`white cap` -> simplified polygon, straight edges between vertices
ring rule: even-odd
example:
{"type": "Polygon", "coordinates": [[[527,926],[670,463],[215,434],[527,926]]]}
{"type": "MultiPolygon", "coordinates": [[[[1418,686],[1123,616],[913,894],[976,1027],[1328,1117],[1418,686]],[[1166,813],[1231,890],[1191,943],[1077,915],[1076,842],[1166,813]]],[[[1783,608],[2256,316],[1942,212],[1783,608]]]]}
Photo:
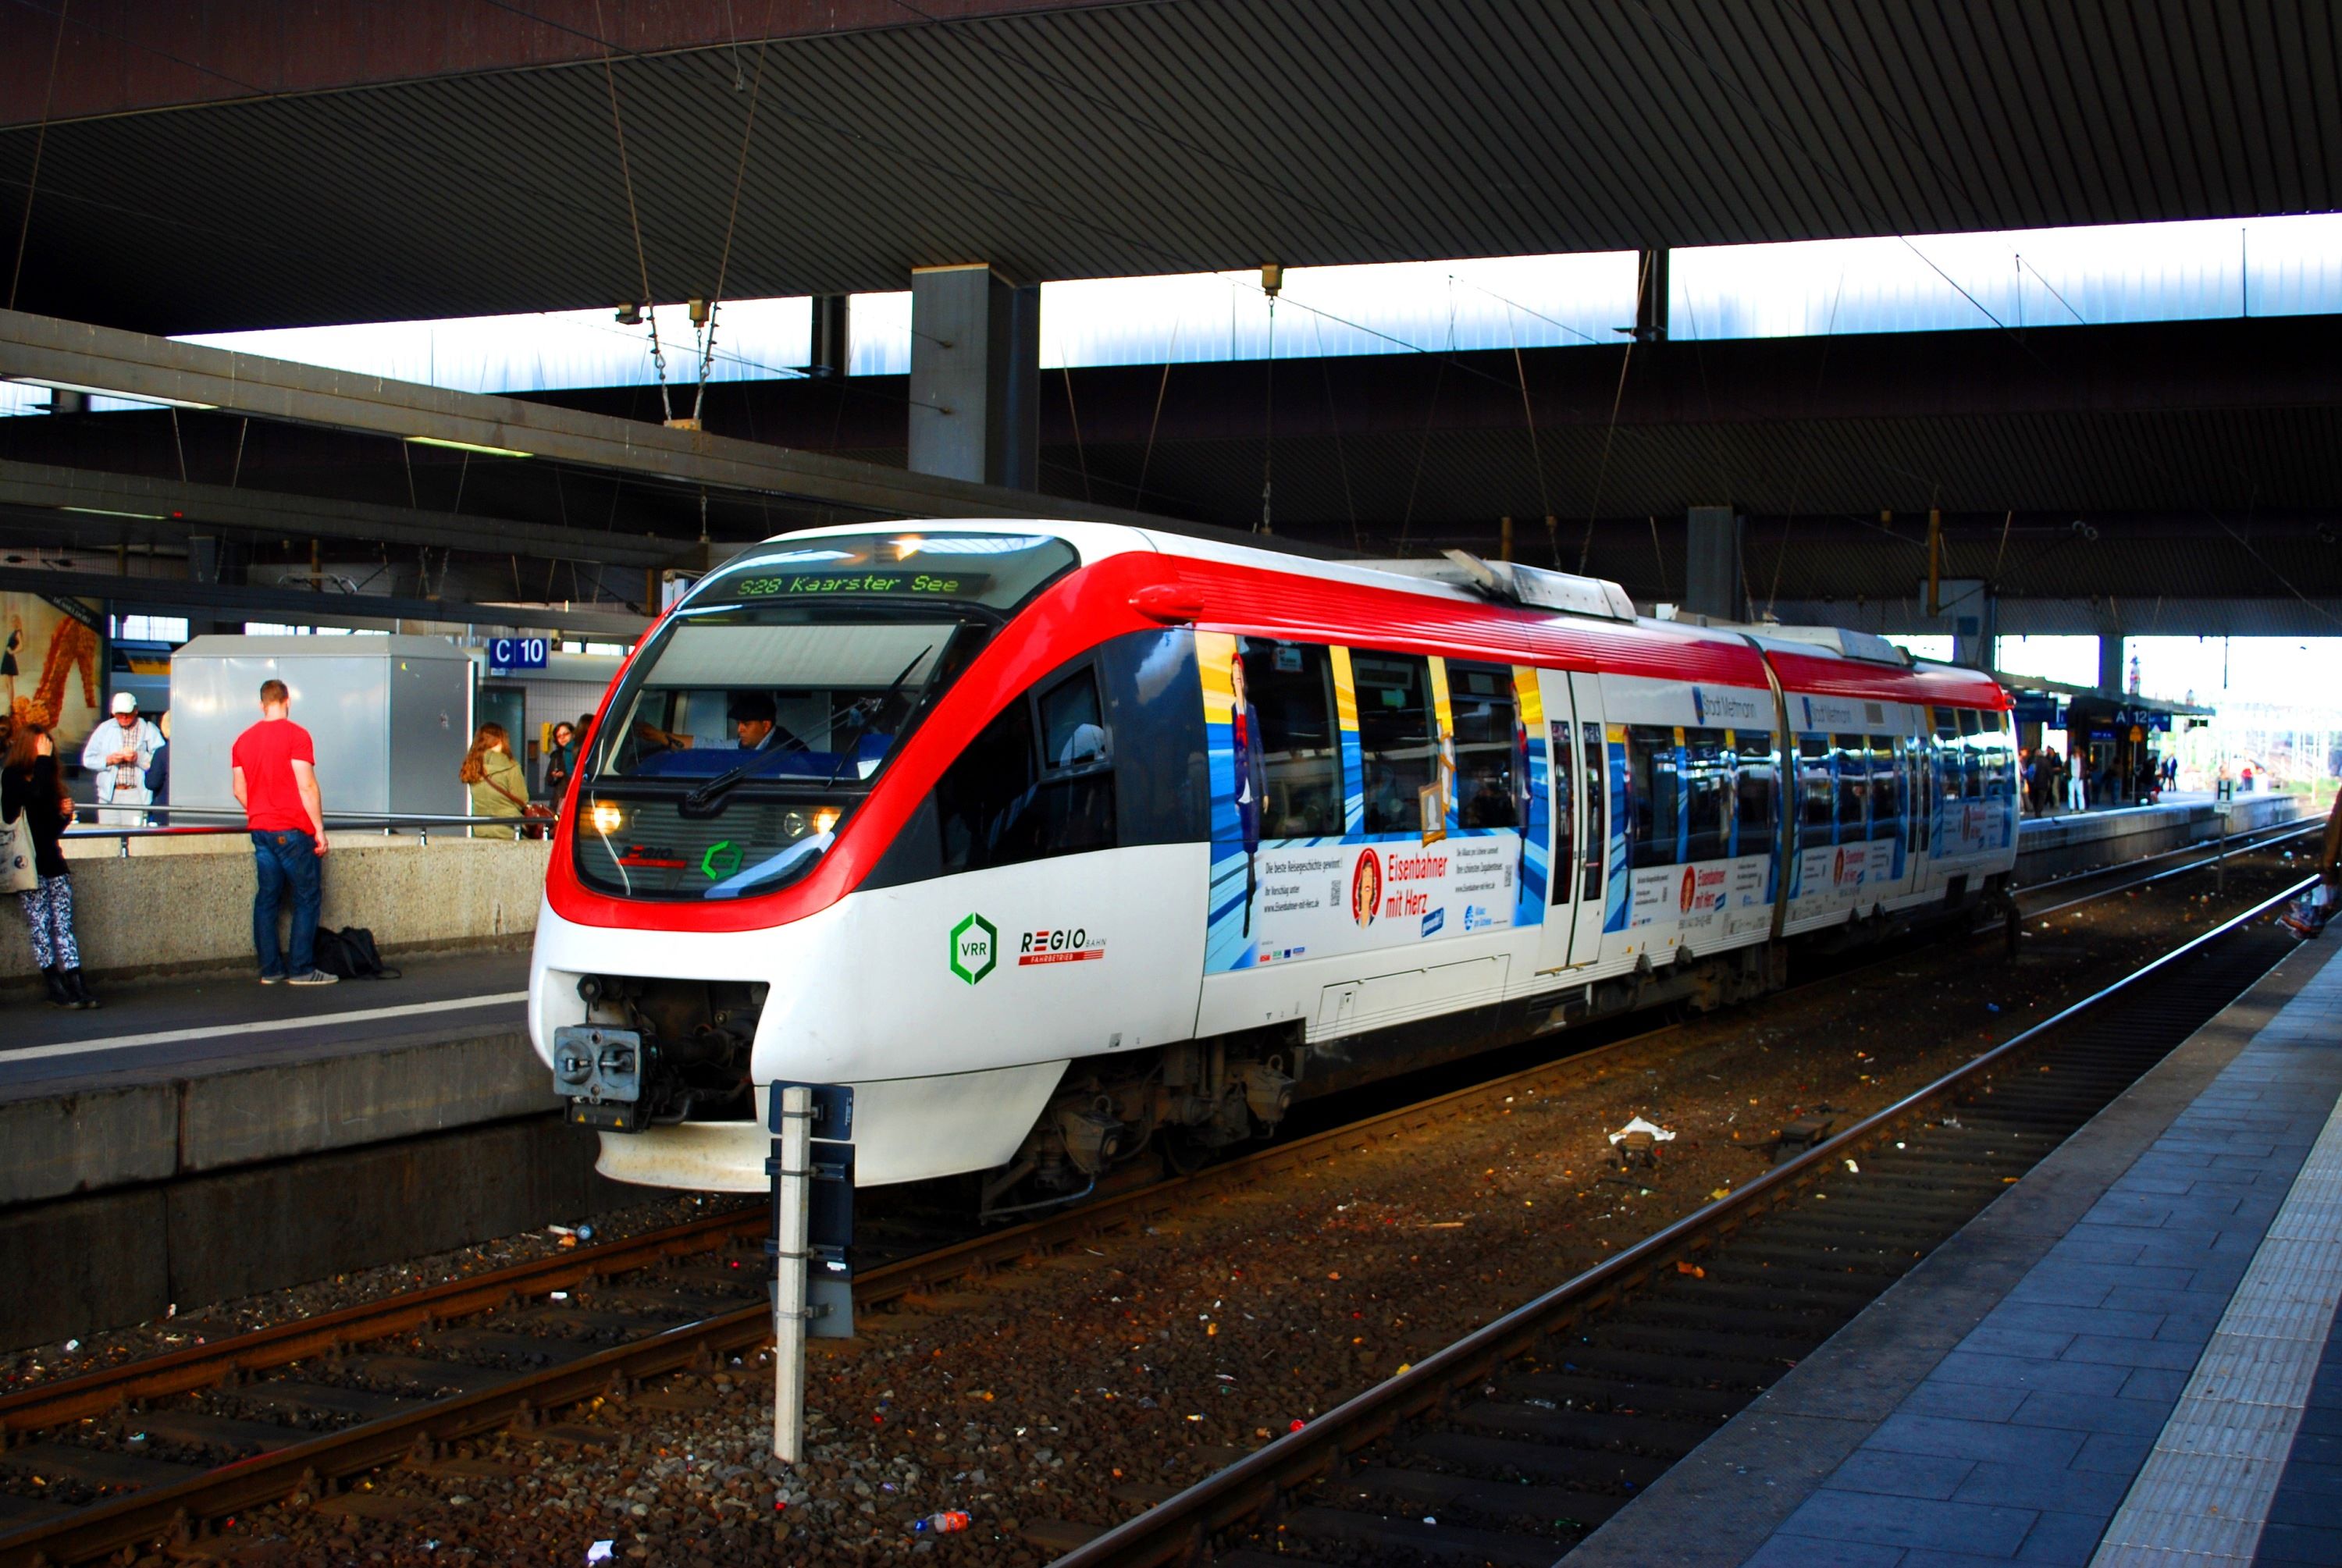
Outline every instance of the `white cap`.
{"type": "Polygon", "coordinates": [[[138,711],[137,700],[133,694],[125,691],[115,693],[112,698],[111,710],[114,714],[134,714],[138,711]]]}

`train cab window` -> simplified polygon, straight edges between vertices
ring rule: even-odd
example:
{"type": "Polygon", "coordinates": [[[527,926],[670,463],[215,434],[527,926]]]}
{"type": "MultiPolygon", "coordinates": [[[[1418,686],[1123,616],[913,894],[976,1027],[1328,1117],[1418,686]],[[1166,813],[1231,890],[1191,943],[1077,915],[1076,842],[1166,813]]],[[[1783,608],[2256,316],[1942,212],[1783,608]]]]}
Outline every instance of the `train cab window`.
{"type": "Polygon", "coordinates": [[[1515,828],[1519,826],[1516,704],[1509,669],[1449,663],[1447,669],[1458,822],[1465,828],[1515,828]]]}
{"type": "Polygon", "coordinates": [[[1106,760],[1106,737],[1096,684],[1085,671],[1056,684],[1038,698],[1044,765],[1064,768],[1106,760]]]}
{"type": "Polygon", "coordinates": [[[1737,825],[1736,854],[1769,854],[1777,820],[1775,814],[1777,788],[1777,764],[1769,735],[1755,736],[1741,731],[1736,737],[1741,749],[1736,752],[1735,776],[1737,825]]]}
{"type": "Polygon", "coordinates": [[[1608,838],[1608,765],[1603,724],[1591,721],[1582,721],[1583,751],[1580,757],[1583,770],[1584,829],[1580,838],[1583,871],[1582,898],[1589,902],[1601,898],[1608,838]]]}
{"type": "Polygon", "coordinates": [[[1685,854],[1687,862],[1718,860],[1730,854],[1735,812],[1731,756],[1725,731],[1714,729],[1686,729],[1685,733],[1684,779],[1686,820],[1685,854]]]}
{"type": "Polygon", "coordinates": [[[1679,824],[1681,752],[1671,726],[1633,725],[1627,727],[1627,802],[1631,868],[1679,864],[1678,827],[1679,824]]]}
{"type": "Polygon", "coordinates": [[[1363,770],[1365,831],[1369,834],[1418,834],[1422,826],[1418,792],[1438,782],[1440,754],[1426,659],[1421,657],[1354,651],[1352,662],[1359,716],[1359,732],[1363,770]]]}
{"type": "Polygon", "coordinates": [[[1263,804],[1261,833],[1266,839],[1300,839],[1340,835],[1345,830],[1342,770],[1330,650],[1321,645],[1246,639],[1235,666],[1241,674],[1262,774],[1263,804]]]}
{"type": "Polygon", "coordinates": [[[1800,843],[1806,847],[1821,847],[1834,843],[1835,801],[1828,737],[1811,734],[1798,736],[1797,746],[1799,819],[1801,826],[1800,843]]]}
{"type": "Polygon", "coordinates": [[[1116,843],[1110,738],[1103,724],[1094,674],[1086,666],[1038,691],[1017,697],[983,729],[936,786],[943,872],[976,870],[1111,847],[1116,843]]]}
{"type": "Polygon", "coordinates": [[[1554,839],[1549,885],[1550,903],[1557,906],[1569,901],[1576,878],[1572,814],[1574,785],[1576,773],[1571,725],[1566,721],[1551,721],[1548,725],[1549,750],[1553,793],[1554,839]]]}

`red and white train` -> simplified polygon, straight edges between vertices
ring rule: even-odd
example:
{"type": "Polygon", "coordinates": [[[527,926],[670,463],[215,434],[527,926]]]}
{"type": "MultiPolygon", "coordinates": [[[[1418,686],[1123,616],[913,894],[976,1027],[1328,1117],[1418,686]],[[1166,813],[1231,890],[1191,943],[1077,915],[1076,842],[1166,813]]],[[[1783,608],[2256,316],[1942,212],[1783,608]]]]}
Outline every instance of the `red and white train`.
{"type": "Polygon", "coordinates": [[[821,530],[773,539],[704,578],[646,637],[611,689],[555,842],[530,981],[531,1031],[576,1124],[599,1129],[604,1174],[656,1186],[763,1190],[765,1093],[773,1081],[851,1084],[861,1185],[976,1173],[991,1212],[1078,1194],[1114,1164],[1156,1148],[1178,1164],[1274,1127],[1294,1100],[1640,1005],[1727,1003],[1777,984],[1787,944],[1863,939],[2003,894],[2016,861],[2016,767],[2007,695],[1990,680],[1848,632],[1716,627],[1641,618],[1616,584],[1502,564],[1336,564],[1119,526],[1036,521],[821,530]]]}

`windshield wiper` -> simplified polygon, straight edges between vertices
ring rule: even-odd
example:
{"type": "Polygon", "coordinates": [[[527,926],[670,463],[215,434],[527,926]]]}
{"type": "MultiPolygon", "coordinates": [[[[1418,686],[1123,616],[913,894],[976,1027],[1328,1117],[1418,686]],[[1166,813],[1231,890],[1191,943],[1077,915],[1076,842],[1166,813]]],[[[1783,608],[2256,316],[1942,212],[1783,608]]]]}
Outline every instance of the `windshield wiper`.
{"type": "MultiPolygon", "coordinates": [[[[909,675],[935,649],[934,644],[921,650],[903,669],[873,705],[872,712],[882,711],[887,703],[891,702],[909,675]]],[[[858,740],[855,750],[840,753],[838,762],[823,785],[825,790],[834,787],[848,763],[853,760],[859,746],[858,740]]]]}
{"type": "Polygon", "coordinates": [[[756,753],[746,761],[691,791],[677,803],[677,814],[686,818],[698,818],[715,815],[720,811],[724,797],[747,779],[756,767],[765,754],[756,753]]]}

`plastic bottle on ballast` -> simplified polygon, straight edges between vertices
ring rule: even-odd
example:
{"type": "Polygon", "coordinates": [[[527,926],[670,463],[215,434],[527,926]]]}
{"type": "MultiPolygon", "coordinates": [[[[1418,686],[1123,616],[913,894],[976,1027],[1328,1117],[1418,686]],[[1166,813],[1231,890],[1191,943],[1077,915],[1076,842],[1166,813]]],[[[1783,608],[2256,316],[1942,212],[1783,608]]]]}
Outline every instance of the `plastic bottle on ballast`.
{"type": "Polygon", "coordinates": [[[964,1511],[946,1511],[933,1514],[914,1523],[913,1533],[950,1533],[966,1530],[972,1522],[970,1513],[964,1511]]]}

